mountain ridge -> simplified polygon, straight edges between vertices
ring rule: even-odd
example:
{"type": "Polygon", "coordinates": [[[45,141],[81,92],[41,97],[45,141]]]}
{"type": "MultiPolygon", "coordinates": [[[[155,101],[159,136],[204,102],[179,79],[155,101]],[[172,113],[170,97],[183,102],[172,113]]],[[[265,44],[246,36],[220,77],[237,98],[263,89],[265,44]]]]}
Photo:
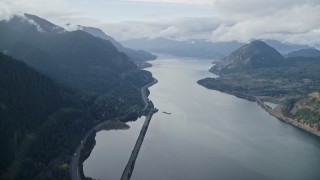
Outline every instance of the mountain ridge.
{"type": "Polygon", "coordinates": [[[121,43],[115,40],[115,39],[108,35],[100,29],[92,27],[80,26],[78,26],[79,29],[84,31],[96,37],[110,41],[118,50],[118,51],[122,52],[126,54],[130,57],[136,62],[138,63],[142,61],[152,60],[156,59],[156,56],[146,51],[142,50],[136,50],[124,47],[121,43]]]}
{"type": "Polygon", "coordinates": [[[316,49],[312,48],[307,48],[309,49],[303,49],[295,51],[293,51],[287,54],[286,56],[287,58],[300,57],[320,57],[320,51],[316,49]]]}

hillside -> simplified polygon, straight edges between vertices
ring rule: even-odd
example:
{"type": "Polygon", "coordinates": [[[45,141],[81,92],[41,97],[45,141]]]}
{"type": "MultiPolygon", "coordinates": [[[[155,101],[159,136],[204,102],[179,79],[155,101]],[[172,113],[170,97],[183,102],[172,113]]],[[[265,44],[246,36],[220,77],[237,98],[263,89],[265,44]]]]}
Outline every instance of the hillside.
{"type": "Polygon", "coordinates": [[[36,176],[48,179],[63,179],[69,176],[67,169],[62,169],[63,165],[68,163],[67,155],[71,155],[76,144],[89,127],[93,125],[93,119],[86,109],[85,102],[81,102],[74,92],[68,91],[58,85],[46,76],[37,72],[23,63],[0,53],[0,122],[0,132],[1,136],[0,151],[1,151],[0,174],[1,179],[32,179],[36,176]]]}
{"type": "Polygon", "coordinates": [[[320,132],[320,93],[319,91],[317,92],[313,92],[303,97],[295,99],[292,99],[286,102],[286,108],[284,109],[284,113],[291,118],[296,120],[297,121],[311,126],[317,128],[320,132]]]}

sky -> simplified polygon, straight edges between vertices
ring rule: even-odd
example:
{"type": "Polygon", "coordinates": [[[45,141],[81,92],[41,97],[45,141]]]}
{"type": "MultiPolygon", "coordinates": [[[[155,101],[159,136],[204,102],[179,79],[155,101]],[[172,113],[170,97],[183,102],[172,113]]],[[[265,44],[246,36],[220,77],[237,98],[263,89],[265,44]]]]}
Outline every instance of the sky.
{"type": "Polygon", "coordinates": [[[139,38],[164,38],[185,41],[197,40],[198,39],[216,42],[236,40],[242,42],[248,42],[254,39],[274,39],[285,42],[289,42],[299,44],[306,44],[316,46],[320,46],[320,0],[53,0],[0,0],[0,19],[9,19],[14,13],[24,12],[37,15],[50,21],[58,25],[72,29],[73,25],[93,26],[101,29],[118,40],[122,41],[139,38]],[[71,26],[66,26],[66,24],[71,24],[71,26]]]}

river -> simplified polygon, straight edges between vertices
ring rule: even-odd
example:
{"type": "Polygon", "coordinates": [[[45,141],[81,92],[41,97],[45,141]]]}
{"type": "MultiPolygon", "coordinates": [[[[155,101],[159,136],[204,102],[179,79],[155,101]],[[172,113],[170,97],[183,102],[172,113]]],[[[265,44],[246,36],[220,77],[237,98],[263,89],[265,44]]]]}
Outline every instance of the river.
{"type": "MultiPolygon", "coordinates": [[[[215,179],[277,179],[281,180],[320,179],[320,139],[310,134],[276,119],[260,108],[256,103],[237,98],[233,96],[205,88],[197,84],[196,81],[205,77],[215,76],[207,71],[212,65],[209,60],[202,60],[164,56],[160,56],[158,60],[152,61],[152,67],[148,69],[159,82],[150,88],[151,93],[149,97],[160,111],[153,116],[136,162],[134,171],[131,180],[152,180],[175,179],[191,180],[198,179],[208,180],[215,179]]],[[[84,163],[84,175],[99,179],[119,179],[128,160],[143,123],[144,117],[128,124],[132,127],[128,130],[110,131],[102,131],[97,134],[96,139],[97,143],[90,156],[84,163]]]]}

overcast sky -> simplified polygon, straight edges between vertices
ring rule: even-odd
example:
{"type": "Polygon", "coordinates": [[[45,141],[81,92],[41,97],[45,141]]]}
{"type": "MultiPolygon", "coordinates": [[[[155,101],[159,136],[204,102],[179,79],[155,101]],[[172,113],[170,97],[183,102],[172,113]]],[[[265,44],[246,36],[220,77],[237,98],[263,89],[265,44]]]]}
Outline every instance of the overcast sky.
{"type": "Polygon", "coordinates": [[[163,37],[171,39],[183,40],[200,39],[215,41],[224,41],[237,40],[243,42],[247,42],[253,39],[275,39],[288,42],[313,45],[320,45],[320,0],[53,0],[0,0],[0,19],[8,19],[13,14],[19,12],[24,12],[34,14],[49,20],[56,24],[63,26],[68,23],[75,25],[94,26],[103,29],[105,32],[119,40],[125,40],[144,37],[151,38],[163,37]]]}

